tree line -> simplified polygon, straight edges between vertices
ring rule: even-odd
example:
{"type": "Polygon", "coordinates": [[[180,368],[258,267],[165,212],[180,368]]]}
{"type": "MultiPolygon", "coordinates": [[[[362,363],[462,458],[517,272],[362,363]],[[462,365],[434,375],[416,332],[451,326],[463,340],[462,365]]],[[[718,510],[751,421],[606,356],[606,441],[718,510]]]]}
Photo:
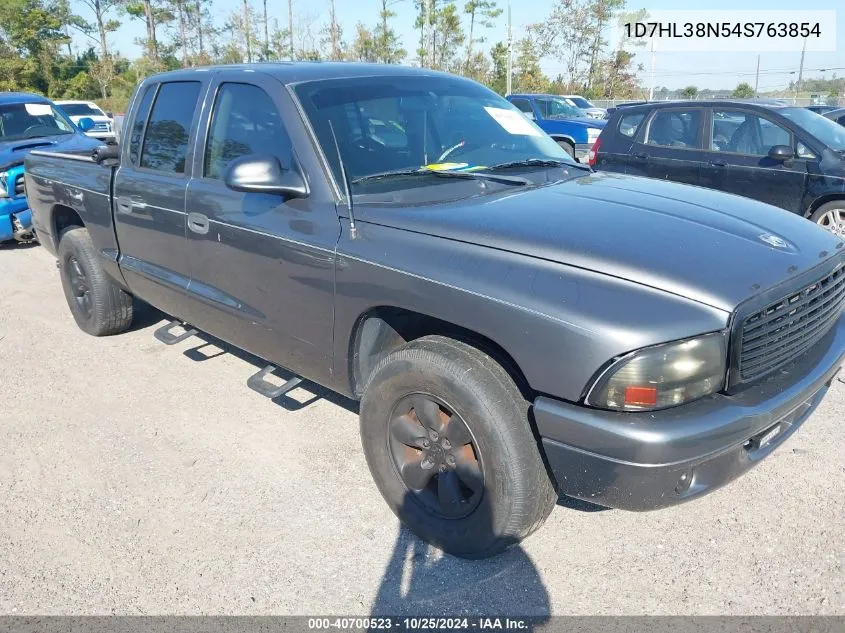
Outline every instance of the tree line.
{"type": "MultiPolygon", "coordinates": [[[[292,0],[275,0],[268,9],[268,0],[237,0],[236,9],[222,19],[213,12],[213,0],[1,0],[0,5],[0,90],[34,91],[55,99],[95,99],[108,109],[122,111],[136,82],[154,72],[201,65],[281,60],[336,60],[410,64],[469,76],[504,95],[507,87],[508,45],[503,41],[489,42],[490,30],[507,19],[498,0],[368,0],[373,14],[351,26],[337,19],[338,0],[320,0],[325,18],[319,19],[297,9],[292,0]],[[137,41],[143,52],[137,59],[126,59],[112,44],[114,34],[126,20],[135,20],[144,27],[137,41]],[[393,25],[398,11],[414,11],[414,42],[405,42],[393,25]]],[[[596,98],[633,98],[643,94],[635,73],[643,68],[634,64],[636,44],[612,46],[604,38],[610,21],[624,12],[626,0],[554,0],[546,20],[529,26],[512,43],[512,87],[514,91],[577,93],[596,98]],[[541,67],[542,60],[554,60],[560,71],[552,78],[541,67]]]]}

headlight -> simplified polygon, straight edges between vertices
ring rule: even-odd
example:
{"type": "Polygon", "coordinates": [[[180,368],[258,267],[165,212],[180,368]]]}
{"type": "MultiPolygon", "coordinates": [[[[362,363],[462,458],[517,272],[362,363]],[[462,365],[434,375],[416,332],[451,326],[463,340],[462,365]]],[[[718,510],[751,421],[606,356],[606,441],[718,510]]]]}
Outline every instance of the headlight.
{"type": "Polygon", "coordinates": [[[601,133],[601,129],[595,128],[588,128],[587,132],[588,136],[588,143],[594,143],[601,133]]]}
{"type": "Polygon", "coordinates": [[[680,405],[717,392],[723,388],[726,372],[727,352],[726,337],[724,333],[718,332],[686,340],[669,343],[642,349],[623,357],[602,374],[588,393],[587,402],[592,407],[623,411],[656,410],[680,405]]]}
{"type": "Polygon", "coordinates": [[[0,172],[0,198],[8,197],[8,193],[6,188],[7,178],[7,172],[0,172]]]}

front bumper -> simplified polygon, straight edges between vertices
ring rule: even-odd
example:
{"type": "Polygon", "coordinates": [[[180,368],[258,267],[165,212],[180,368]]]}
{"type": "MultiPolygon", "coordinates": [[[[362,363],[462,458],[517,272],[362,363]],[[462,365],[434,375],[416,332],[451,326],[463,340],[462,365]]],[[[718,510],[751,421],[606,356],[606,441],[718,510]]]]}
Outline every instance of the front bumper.
{"type": "Polygon", "coordinates": [[[32,215],[27,206],[25,198],[19,201],[13,200],[5,205],[0,205],[0,242],[10,241],[21,235],[20,231],[15,229],[17,225],[26,231],[31,231],[32,225],[32,215]]]}
{"type": "Polygon", "coordinates": [[[596,410],[543,397],[535,399],[533,411],[547,461],[561,493],[604,506],[636,511],[650,510],[677,504],[706,494],[732,481],[770,454],[798,429],[821,402],[845,359],[845,319],[844,315],[831,332],[801,359],[771,378],[730,396],[719,394],[679,407],[648,413],[624,413],[596,410]]]}

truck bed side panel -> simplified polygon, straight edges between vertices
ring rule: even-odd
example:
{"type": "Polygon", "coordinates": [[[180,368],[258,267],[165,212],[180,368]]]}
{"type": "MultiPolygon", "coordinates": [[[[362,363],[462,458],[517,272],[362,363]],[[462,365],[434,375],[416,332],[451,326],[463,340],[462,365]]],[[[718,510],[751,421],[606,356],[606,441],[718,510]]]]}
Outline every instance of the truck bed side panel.
{"type": "Polygon", "coordinates": [[[41,241],[45,248],[55,255],[61,235],[57,235],[57,219],[68,216],[70,211],[74,212],[88,230],[95,246],[102,259],[105,271],[121,285],[125,285],[117,263],[118,246],[114,230],[110,194],[113,169],[95,163],[50,155],[46,152],[34,152],[26,158],[26,186],[27,196],[33,212],[33,221],[41,241]]]}

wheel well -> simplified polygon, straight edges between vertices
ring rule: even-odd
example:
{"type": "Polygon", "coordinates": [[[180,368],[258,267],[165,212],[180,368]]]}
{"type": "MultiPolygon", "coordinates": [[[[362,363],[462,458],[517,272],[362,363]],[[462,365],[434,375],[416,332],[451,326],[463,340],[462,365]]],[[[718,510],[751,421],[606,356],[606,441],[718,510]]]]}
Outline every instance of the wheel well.
{"type": "Polygon", "coordinates": [[[809,208],[805,213],[804,217],[808,218],[821,206],[829,202],[837,200],[845,200],[845,195],[838,193],[834,193],[821,196],[813,201],[809,208]]]}
{"type": "Polygon", "coordinates": [[[556,135],[551,135],[552,138],[556,141],[563,141],[573,146],[574,147],[576,143],[575,142],[572,138],[566,136],[556,135]]]}
{"type": "Polygon", "coordinates": [[[526,399],[533,399],[533,394],[524,375],[515,361],[501,346],[488,338],[471,330],[424,314],[393,307],[379,307],[360,316],[350,339],[349,366],[353,394],[360,396],[373,370],[382,358],[405,343],[429,335],[442,335],[466,343],[483,351],[506,369],[526,399]]]}
{"type": "Polygon", "coordinates": [[[84,227],[84,223],[78,213],[72,208],[61,205],[56,205],[52,211],[52,218],[53,238],[57,247],[62,233],[68,228],[73,226],[84,227]]]}

